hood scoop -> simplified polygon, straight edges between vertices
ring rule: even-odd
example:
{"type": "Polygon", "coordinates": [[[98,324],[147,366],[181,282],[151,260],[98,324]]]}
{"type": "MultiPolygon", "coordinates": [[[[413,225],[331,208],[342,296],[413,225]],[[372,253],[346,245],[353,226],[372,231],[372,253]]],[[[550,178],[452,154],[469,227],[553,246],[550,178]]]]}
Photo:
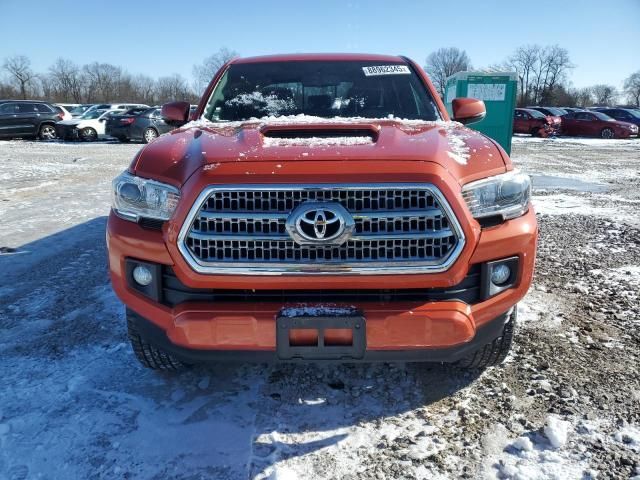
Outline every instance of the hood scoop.
{"type": "Polygon", "coordinates": [[[297,145],[303,146],[326,145],[363,145],[375,143],[378,139],[380,127],[375,125],[346,124],[316,125],[308,125],[267,126],[261,129],[264,146],[274,146],[297,145]]]}

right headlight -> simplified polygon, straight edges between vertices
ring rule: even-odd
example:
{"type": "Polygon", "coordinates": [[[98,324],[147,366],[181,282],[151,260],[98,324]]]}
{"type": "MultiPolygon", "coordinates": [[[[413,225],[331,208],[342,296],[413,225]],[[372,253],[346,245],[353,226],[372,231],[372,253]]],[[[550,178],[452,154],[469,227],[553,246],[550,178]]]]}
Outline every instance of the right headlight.
{"type": "Polygon", "coordinates": [[[112,209],[122,218],[136,222],[141,218],[147,218],[161,220],[168,220],[175,210],[181,194],[178,189],[170,185],[133,175],[125,171],[112,181],[112,209]]]}
{"type": "Polygon", "coordinates": [[[529,207],[531,192],[531,181],[528,175],[515,171],[472,182],[463,186],[462,194],[474,218],[478,219],[495,216],[499,216],[506,220],[521,216],[526,213],[529,207]]]}

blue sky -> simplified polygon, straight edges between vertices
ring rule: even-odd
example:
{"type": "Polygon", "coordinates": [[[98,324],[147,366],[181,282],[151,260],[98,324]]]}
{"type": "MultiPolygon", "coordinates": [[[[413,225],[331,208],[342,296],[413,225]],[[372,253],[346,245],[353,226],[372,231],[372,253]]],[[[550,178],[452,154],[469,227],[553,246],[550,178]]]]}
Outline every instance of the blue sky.
{"type": "Polygon", "coordinates": [[[0,60],[15,53],[29,56],[35,69],[43,72],[58,56],[68,58],[80,64],[98,61],[121,65],[132,73],[144,73],[155,77],[178,72],[190,79],[193,65],[225,45],[246,56],[273,53],[334,51],[405,54],[423,64],[429,52],[443,46],[455,46],[466,50],[477,68],[502,61],[518,46],[529,43],[558,44],[568,49],[575,68],[570,77],[575,87],[607,82],[621,88],[624,78],[640,68],[640,0],[537,0],[533,2],[494,0],[415,1],[395,0],[238,1],[232,2],[177,0],[133,0],[32,2],[24,0],[0,0],[0,60]]]}

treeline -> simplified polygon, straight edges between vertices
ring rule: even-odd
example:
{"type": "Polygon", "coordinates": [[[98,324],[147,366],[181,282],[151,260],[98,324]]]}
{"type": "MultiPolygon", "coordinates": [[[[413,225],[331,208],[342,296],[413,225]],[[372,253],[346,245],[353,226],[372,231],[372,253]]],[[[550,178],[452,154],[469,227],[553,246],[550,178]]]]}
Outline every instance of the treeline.
{"type": "MultiPolygon", "coordinates": [[[[86,65],[78,65],[67,59],[59,58],[44,72],[35,72],[26,56],[18,55],[3,60],[0,78],[0,98],[40,98],[62,103],[87,103],[133,101],[154,105],[178,99],[195,102],[215,73],[224,62],[238,55],[235,51],[223,47],[201,63],[193,66],[191,82],[179,74],[153,78],[147,75],[132,75],[121,67],[107,63],[94,62],[86,65]]],[[[480,70],[491,71],[515,71],[518,76],[518,105],[553,105],[574,107],[605,106],[623,103],[640,107],[640,70],[630,75],[625,81],[622,92],[612,85],[600,84],[585,88],[573,88],[568,75],[574,67],[566,49],[559,46],[526,45],[518,48],[502,62],[480,70]]],[[[430,75],[437,89],[443,98],[447,78],[458,71],[473,70],[472,62],[465,51],[453,47],[440,49],[427,56],[425,69],[430,75]]]]}
{"type": "Polygon", "coordinates": [[[224,48],[204,60],[202,64],[194,65],[193,69],[194,81],[190,82],[179,74],[153,78],[147,75],[132,75],[121,67],[107,63],[94,62],[86,65],[79,65],[67,59],[59,58],[44,72],[35,72],[28,57],[21,55],[6,58],[1,65],[3,75],[0,75],[0,98],[45,99],[52,102],[65,103],[92,103],[133,101],[153,105],[175,100],[197,101],[206,85],[221,65],[229,59],[238,55],[234,51],[224,48]]]}
{"type": "MultiPolygon", "coordinates": [[[[526,45],[518,48],[505,61],[479,70],[491,72],[514,71],[518,74],[518,93],[517,100],[518,106],[536,105],[565,106],[571,107],[608,106],[623,103],[640,107],[640,70],[632,74],[625,80],[623,90],[619,91],[614,85],[600,84],[584,88],[573,88],[568,75],[575,66],[571,61],[568,50],[557,45],[548,46],[526,45]]],[[[430,75],[442,97],[444,93],[446,78],[459,71],[473,70],[472,63],[466,52],[453,47],[440,49],[427,56],[425,69],[430,75]]]]}

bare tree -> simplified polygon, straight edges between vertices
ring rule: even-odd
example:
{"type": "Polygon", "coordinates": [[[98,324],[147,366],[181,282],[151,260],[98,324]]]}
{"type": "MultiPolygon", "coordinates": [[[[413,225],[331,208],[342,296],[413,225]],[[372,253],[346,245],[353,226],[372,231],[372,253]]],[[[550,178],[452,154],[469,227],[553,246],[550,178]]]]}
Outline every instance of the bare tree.
{"type": "Polygon", "coordinates": [[[559,87],[565,83],[568,71],[573,67],[567,50],[557,45],[542,47],[538,45],[527,45],[518,48],[503,64],[505,68],[517,71],[519,82],[518,105],[523,106],[530,104],[547,103],[555,103],[559,101],[555,96],[566,94],[559,87]]]}
{"type": "Polygon", "coordinates": [[[506,70],[515,70],[519,79],[519,95],[518,104],[521,106],[527,105],[533,96],[532,93],[533,86],[531,80],[534,74],[536,63],[538,59],[538,51],[540,47],[536,45],[526,45],[518,48],[507,60],[504,65],[506,70]]]}
{"type": "Polygon", "coordinates": [[[158,79],[156,89],[156,97],[159,103],[164,103],[170,101],[192,100],[194,96],[185,79],[180,74],[174,74],[174,75],[162,77],[158,79]]]}
{"type": "Polygon", "coordinates": [[[3,67],[10,75],[13,81],[17,84],[22,98],[27,99],[30,88],[37,75],[32,71],[30,59],[23,55],[18,55],[5,59],[3,67]]]}
{"type": "Polygon", "coordinates": [[[624,90],[628,98],[628,101],[633,104],[640,107],[640,71],[637,71],[629,76],[624,83],[624,90]]]}
{"type": "Polygon", "coordinates": [[[610,106],[614,104],[616,99],[618,95],[617,91],[615,87],[611,85],[602,84],[598,84],[591,87],[595,102],[596,105],[603,106],[610,106]]]}
{"type": "Polygon", "coordinates": [[[138,75],[132,79],[133,83],[133,89],[135,93],[133,97],[141,102],[149,105],[153,105],[157,103],[156,98],[156,83],[154,79],[145,75],[138,75]]]}
{"type": "Polygon", "coordinates": [[[458,72],[468,70],[472,68],[470,59],[465,51],[454,47],[441,48],[429,55],[426,60],[425,69],[430,76],[439,94],[444,98],[445,92],[446,81],[448,77],[458,72]]]}
{"type": "Polygon", "coordinates": [[[236,51],[228,49],[227,47],[222,47],[214,54],[204,59],[203,63],[193,66],[194,88],[198,93],[202,92],[209,83],[215,74],[226,62],[239,55],[236,51]]]}
{"type": "Polygon", "coordinates": [[[577,90],[575,94],[576,106],[585,108],[593,105],[593,93],[591,87],[585,87],[577,90]]]}
{"type": "Polygon", "coordinates": [[[49,74],[48,78],[50,79],[56,100],[65,102],[82,103],[82,93],[83,81],[80,68],[75,64],[69,60],[58,58],[55,62],[49,69],[49,74]]]}

